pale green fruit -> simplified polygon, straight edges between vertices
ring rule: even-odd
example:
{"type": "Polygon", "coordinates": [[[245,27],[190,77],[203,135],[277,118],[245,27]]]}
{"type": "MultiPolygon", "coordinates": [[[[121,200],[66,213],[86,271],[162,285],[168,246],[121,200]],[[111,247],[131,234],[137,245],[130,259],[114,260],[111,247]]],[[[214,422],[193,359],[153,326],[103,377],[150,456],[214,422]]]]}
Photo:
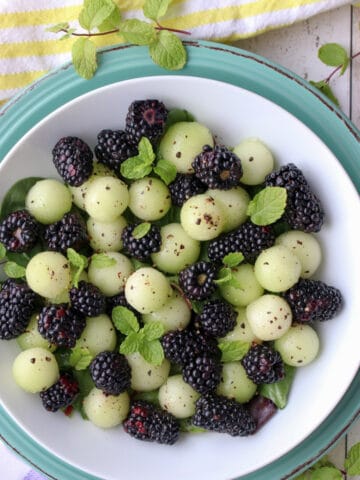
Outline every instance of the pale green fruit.
{"type": "Polygon", "coordinates": [[[139,218],[146,221],[154,221],[159,219],[166,215],[171,206],[171,198],[169,190],[165,183],[156,178],[150,177],[145,177],[132,183],[129,189],[129,207],[133,214],[139,218]]]}
{"type": "Polygon", "coordinates": [[[85,208],[89,216],[100,222],[112,222],[122,214],[129,204],[129,194],[127,186],[124,182],[117,178],[111,177],[96,177],[88,188],[85,200],[85,208]]]}
{"type": "Polygon", "coordinates": [[[274,345],[275,349],[279,352],[284,362],[289,365],[297,367],[305,366],[314,360],[318,355],[320,343],[319,338],[315,330],[307,324],[299,324],[297,325],[292,325],[284,335],[275,341],[274,345]]]}
{"type": "Polygon", "coordinates": [[[15,359],[12,370],[14,379],[18,386],[27,392],[36,393],[46,390],[52,386],[59,379],[59,368],[55,356],[47,349],[38,347],[34,347],[21,352],[15,359]]]}
{"type": "Polygon", "coordinates": [[[52,352],[56,350],[56,345],[49,343],[49,341],[42,337],[38,330],[38,313],[34,313],[31,317],[28,325],[26,328],[25,332],[20,335],[16,338],[16,342],[22,350],[38,347],[46,349],[52,352]]]}
{"type": "Polygon", "coordinates": [[[254,300],[262,295],[264,291],[263,288],[257,280],[255,276],[253,266],[249,264],[241,264],[241,265],[232,269],[232,273],[235,280],[238,282],[239,286],[232,286],[226,283],[219,285],[220,291],[223,298],[233,305],[236,306],[246,306],[254,300]]]}
{"type": "Polygon", "coordinates": [[[218,395],[222,395],[228,398],[233,399],[241,403],[247,402],[254,396],[258,386],[252,382],[247,376],[245,370],[240,362],[230,362],[224,364],[222,369],[221,380],[216,391],[218,395]]]}
{"type": "Polygon", "coordinates": [[[150,391],[158,389],[167,379],[170,371],[170,362],[166,359],[159,365],[153,365],[148,362],[137,352],[131,354],[125,355],[131,368],[131,388],[137,391],[150,391]]]}
{"type": "Polygon", "coordinates": [[[84,399],[83,404],[84,411],[89,420],[95,425],[101,428],[111,428],[121,424],[128,415],[130,407],[130,399],[128,393],[124,392],[117,396],[105,394],[103,391],[94,387],[84,399]]]}
{"type": "Polygon", "coordinates": [[[127,280],[134,270],[132,263],[125,255],[117,252],[104,252],[107,256],[115,261],[114,265],[106,266],[97,266],[96,263],[91,260],[88,268],[88,277],[90,282],[99,288],[104,295],[109,296],[113,296],[123,291],[127,280]]]}
{"type": "Polygon", "coordinates": [[[236,309],[237,313],[236,324],[234,328],[224,336],[221,340],[224,341],[241,341],[250,343],[257,340],[257,338],[252,330],[249,322],[246,315],[246,308],[237,307],[236,309]]]}
{"type": "Polygon", "coordinates": [[[69,288],[71,279],[69,263],[65,256],[57,252],[45,251],[37,254],[31,258],[26,268],[26,280],[29,286],[33,291],[46,298],[55,298],[69,288]]]}
{"type": "Polygon", "coordinates": [[[117,337],[114,326],[109,316],[105,314],[94,317],[86,317],[86,326],[77,342],[76,346],[87,348],[94,357],[98,354],[104,351],[112,351],[116,348],[117,337]]]}
{"type": "Polygon", "coordinates": [[[144,324],[152,322],[160,322],[164,327],[165,333],[172,330],[182,330],[189,324],[191,316],[191,311],[187,303],[181,295],[176,291],[174,291],[173,295],[163,307],[151,313],[143,314],[142,317],[144,324]]]}
{"type": "Polygon", "coordinates": [[[43,179],[45,180],[40,180],[31,188],[27,194],[25,202],[27,208],[31,215],[42,224],[50,224],[61,220],[65,213],[69,212],[72,206],[72,201],[71,194],[66,186],[58,180],[50,179],[43,179]]]}
{"type": "Polygon", "coordinates": [[[251,185],[257,185],[263,183],[266,176],[274,169],[274,159],[270,150],[258,138],[246,138],[236,146],[233,151],[240,159],[243,170],[243,174],[240,180],[242,184],[251,185]]]}
{"type": "Polygon", "coordinates": [[[121,237],[123,230],[127,226],[127,222],[123,216],[121,216],[111,222],[100,222],[90,217],[87,219],[87,230],[89,237],[90,245],[94,251],[98,252],[115,251],[120,251],[123,247],[123,243],[121,237]]]}
{"type": "Polygon", "coordinates": [[[168,377],[165,383],[160,387],[158,396],[160,405],[162,409],[167,411],[177,418],[187,418],[191,416],[195,413],[195,404],[200,395],[199,393],[194,390],[191,386],[184,381],[181,374],[168,377]]]}
{"type": "Polygon", "coordinates": [[[224,231],[227,232],[236,228],[246,221],[247,217],[247,209],[250,199],[249,194],[241,187],[237,187],[227,190],[210,189],[205,192],[216,200],[222,207],[226,220],[224,231]]]}

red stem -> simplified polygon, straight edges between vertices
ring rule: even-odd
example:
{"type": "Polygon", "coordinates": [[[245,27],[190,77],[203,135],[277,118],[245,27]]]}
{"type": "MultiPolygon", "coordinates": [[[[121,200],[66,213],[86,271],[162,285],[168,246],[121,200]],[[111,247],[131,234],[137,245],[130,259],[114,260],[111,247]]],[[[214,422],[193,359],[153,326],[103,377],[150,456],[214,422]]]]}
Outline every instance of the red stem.
{"type": "MultiPolygon", "coordinates": [[[[112,29],[114,30],[104,32],[92,33],[91,32],[85,33],[78,33],[74,32],[70,34],[73,36],[80,37],[88,37],[101,36],[108,35],[121,32],[121,30],[119,29],[112,29]]],[[[165,30],[176,33],[187,35],[191,35],[191,32],[186,31],[182,30],[164,27],[158,23],[157,22],[156,30],[165,30]]],[[[59,31],[66,33],[67,33],[67,29],[62,29],[59,31]]]]}
{"type": "MultiPolygon", "coordinates": [[[[331,79],[337,72],[343,68],[343,65],[340,65],[334,69],[331,73],[324,81],[327,83],[329,83],[331,79]]],[[[356,57],[360,56],[360,51],[358,52],[352,56],[351,55],[350,61],[354,60],[356,57]]]]}
{"type": "Polygon", "coordinates": [[[191,32],[186,31],[182,30],[165,27],[164,27],[160,24],[157,22],[156,21],[157,27],[156,25],[155,29],[161,31],[161,30],[165,30],[176,33],[187,35],[191,35],[191,32]]]}

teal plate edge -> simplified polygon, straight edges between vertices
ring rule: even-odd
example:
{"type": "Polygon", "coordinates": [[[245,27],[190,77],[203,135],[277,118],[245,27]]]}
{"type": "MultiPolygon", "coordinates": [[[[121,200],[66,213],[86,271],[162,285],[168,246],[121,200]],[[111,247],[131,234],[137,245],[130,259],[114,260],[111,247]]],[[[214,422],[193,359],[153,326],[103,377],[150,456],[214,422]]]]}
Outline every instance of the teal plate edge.
{"type": "MultiPolygon", "coordinates": [[[[24,134],[46,116],[67,102],[97,88],[128,79],[158,75],[186,75],[213,79],[241,87],[267,98],[290,112],[316,133],[340,161],[359,192],[360,188],[359,148],[360,132],[345,115],[324,96],[307,82],[292,72],[260,56],[237,48],[211,42],[186,42],[189,60],[186,66],[182,71],[171,72],[163,70],[151,62],[146,47],[120,45],[103,49],[99,57],[100,68],[92,80],[86,81],[77,76],[70,63],[51,72],[26,88],[4,105],[0,112],[0,158],[4,157],[24,134]]],[[[342,436],[360,414],[360,372],[358,372],[348,390],[331,414],[314,432],[295,448],[277,460],[257,471],[241,477],[236,480],[287,480],[300,473],[328,451],[342,436]]],[[[33,467],[51,479],[58,480],[101,480],[66,463],[42,447],[23,431],[0,405],[0,438],[33,467]]]]}

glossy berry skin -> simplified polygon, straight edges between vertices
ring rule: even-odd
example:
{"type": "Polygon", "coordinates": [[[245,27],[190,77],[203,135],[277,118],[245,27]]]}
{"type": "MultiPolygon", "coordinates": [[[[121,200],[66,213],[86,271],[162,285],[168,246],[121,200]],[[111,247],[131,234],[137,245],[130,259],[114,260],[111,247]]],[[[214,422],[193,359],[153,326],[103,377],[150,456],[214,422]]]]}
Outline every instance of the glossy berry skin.
{"type": "Polygon", "coordinates": [[[203,310],[196,320],[196,324],[206,333],[215,337],[221,337],[232,331],[236,324],[237,313],[228,303],[218,300],[213,300],[205,303],[203,310]]]}
{"type": "Polygon", "coordinates": [[[129,225],[124,228],[121,238],[123,242],[123,246],[126,253],[131,256],[141,261],[145,261],[149,259],[150,255],[159,251],[161,247],[161,239],[160,228],[155,225],[151,225],[150,229],[142,238],[137,238],[132,234],[137,225],[129,225]]]}
{"type": "Polygon", "coordinates": [[[21,253],[29,251],[34,246],[38,239],[40,232],[40,227],[36,220],[25,210],[19,210],[9,214],[0,222],[0,243],[2,243],[9,252],[21,253]]]}
{"type": "Polygon", "coordinates": [[[214,282],[217,274],[218,268],[215,264],[208,262],[200,261],[182,270],[179,274],[179,284],[186,297],[192,300],[203,300],[209,298],[215,290],[216,286],[214,282]]]}
{"type": "Polygon", "coordinates": [[[38,324],[39,333],[47,340],[51,343],[61,347],[74,348],[77,339],[80,338],[82,332],[86,324],[84,315],[74,311],[66,304],[44,306],[39,315],[38,324]]]}
{"type": "Polygon", "coordinates": [[[79,384],[71,374],[67,372],[61,374],[59,380],[52,386],[48,389],[40,393],[40,397],[43,405],[45,409],[51,412],[55,412],[72,404],[79,392],[79,384]]]}
{"type": "Polygon", "coordinates": [[[94,149],[95,155],[100,163],[104,164],[113,171],[118,174],[120,173],[120,166],[128,158],[136,156],[138,153],[137,147],[133,143],[129,142],[126,132],[122,130],[116,130],[104,129],[98,134],[97,139],[98,142],[94,149]]]}
{"type": "Polygon", "coordinates": [[[148,99],[135,101],[130,105],[127,113],[125,131],[130,142],[137,144],[143,136],[149,139],[151,143],[156,143],[160,136],[163,134],[168,112],[164,104],[156,99],[148,99]]]}
{"type": "Polygon", "coordinates": [[[191,197],[205,192],[207,188],[195,175],[191,174],[177,174],[175,180],[168,185],[170,191],[172,203],[174,205],[180,207],[191,197]]]}
{"type": "Polygon", "coordinates": [[[193,389],[202,394],[214,391],[220,382],[221,376],[221,371],[222,371],[220,362],[214,357],[207,355],[202,355],[195,358],[183,366],[183,380],[190,385],[193,389]]]}
{"type": "Polygon", "coordinates": [[[85,224],[81,217],[74,213],[67,213],[61,220],[48,226],[45,230],[44,235],[44,239],[49,250],[53,251],[57,251],[66,255],[67,249],[72,248],[77,251],[88,243],[88,237],[85,224]]]}
{"type": "Polygon", "coordinates": [[[267,384],[274,383],[282,379],[285,374],[283,362],[279,353],[266,344],[256,344],[258,345],[253,345],[241,361],[248,377],[256,384],[267,384]]]}
{"type": "Polygon", "coordinates": [[[107,394],[118,395],[126,390],[130,387],[131,379],[131,369],[124,355],[114,352],[109,352],[105,351],[98,354],[92,361],[90,365],[90,371],[91,377],[97,387],[107,394]]]}
{"type": "Polygon", "coordinates": [[[93,170],[93,154],[89,146],[81,139],[77,137],[68,136],[60,139],[56,144],[52,150],[53,162],[59,174],[65,182],[71,186],[77,187],[82,185],[91,175],[93,170]]]}
{"type": "Polygon", "coordinates": [[[83,314],[88,317],[94,317],[99,315],[105,312],[106,306],[106,300],[105,298],[98,288],[90,283],[84,281],[80,281],[77,287],[72,287],[69,292],[71,305],[73,309],[83,314]]]}

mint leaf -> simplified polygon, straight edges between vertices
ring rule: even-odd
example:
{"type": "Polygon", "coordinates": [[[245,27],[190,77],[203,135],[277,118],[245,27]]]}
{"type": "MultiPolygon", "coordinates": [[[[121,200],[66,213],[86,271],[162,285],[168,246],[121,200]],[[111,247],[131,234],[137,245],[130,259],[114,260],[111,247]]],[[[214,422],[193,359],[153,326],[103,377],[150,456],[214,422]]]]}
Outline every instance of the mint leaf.
{"type": "Polygon", "coordinates": [[[199,433],[206,432],[206,430],[201,427],[198,427],[192,424],[190,418],[186,418],[184,419],[179,419],[180,426],[180,430],[181,432],[194,433],[199,433]]]}
{"type": "Polygon", "coordinates": [[[151,342],[152,341],[160,338],[164,333],[164,327],[162,323],[157,321],[151,321],[146,324],[143,328],[144,336],[146,340],[151,342]]]}
{"type": "Polygon", "coordinates": [[[135,227],[132,233],[132,236],[136,239],[140,239],[144,237],[150,231],[151,227],[151,223],[149,222],[143,222],[135,227]]]}
{"type": "Polygon", "coordinates": [[[154,63],[165,69],[172,70],[179,70],[185,65],[187,57],[185,48],[180,39],[173,33],[166,30],[162,30],[158,33],[156,41],[149,46],[149,52],[154,63]]]}
{"type": "Polygon", "coordinates": [[[327,43],[319,48],[318,52],[318,56],[321,61],[325,64],[329,66],[333,66],[335,67],[342,66],[341,75],[345,72],[346,69],[349,64],[350,59],[348,55],[346,50],[340,45],[336,43],[327,43]]]}
{"type": "Polygon", "coordinates": [[[241,360],[246,354],[250,348],[251,344],[249,342],[239,341],[223,341],[218,344],[219,348],[222,353],[221,362],[232,362],[241,360]]]}
{"type": "Polygon", "coordinates": [[[223,285],[225,284],[234,288],[241,288],[239,281],[235,278],[231,268],[227,267],[224,267],[219,270],[218,278],[213,282],[218,285],[223,285]]]}
{"type": "Polygon", "coordinates": [[[154,172],[160,177],[163,182],[167,185],[172,182],[175,178],[177,174],[177,170],[174,164],[164,159],[160,159],[154,168],[154,172]]]}
{"type": "Polygon", "coordinates": [[[297,368],[285,365],[285,375],[284,379],[274,383],[270,384],[265,384],[261,385],[259,389],[259,393],[263,396],[273,401],[278,408],[282,409],[286,406],[288,397],[290,390],[294,377],[296,369],[297,368]]]}
{"type": "Polygon", "coordinates": [[[166,122],[166,128],[168,128],[172,125],[179,122],[191,122],[195,121],[195,118],[191,113],[184,109],[180,109],[176,108],[175,109],[171,109],[168,114],[166,122]]]}
{"type": "Polygon", "coordinates": [[[119,349],[120,353],[125,354],[129,354],[133,353],[138,352],[143,341],[141,336],[136,332],[132,332],[127,336],[121,344],[119,349]]]}
{"type": "Polygon", "coordinates": [[[113,30],[119,28],[119,26],[121,19],[121,13],[119,8],[118,5],[114,4],[114,9],[112,13],[97,27],[99,31],[100,32],[104,32],[113,30]]]}
{"type": "Polygon", "coordinates": [[[6,257],[6,249],[4,245],[2,244],[4,243],[0,243],[0,260],[1,260],[6,257]]]}
{"type": "Polygon", "coordinates": [[[312,470],[311,476],[311,480],[342,480],[343,478],[342,474],[336,467],[332,467],[324,466],[326,467],[322,467],[312,470]]]}
{"type": "Polygon", "coordinates": [[[110,267],[116,264],[116,260],[105,253],[100,253],[98,254],[93,254],[91,258],[91,265],[94,267],[99,269],[104,268],[110,267]]]}
{"type": "Polygon", "coordinates": [[[97,68],[96,52],[96,48],[93,42],[87,38],[82,37],[77,39],[74,43],[72,47],[72,59],[74,67],[77,73],[82,77],[86,79],[91,79],[93,76],[97,68]]]}
{"type": "Polygon", "coordinates": [[[275,222],[277,220],[282,216],[285,210],[287,198],[287,192],[285,188],[281,187],[274,187],[270,186],[263,189],[257,194],[254,197],[250,202],[247,209],[247,214],[251,217],[251,221],[257,225],[268,225],[275,222]]]}
{"type": "Polygon", "coordinates": [[[70,366],[74,368],[79,371],[84,370],[88,367],[91,362],[93,358],[88,348],[84,347],[76,347],[72,349],[69,359],[70,366]]]}
{"type": "Polygon", "coordinates": [[[199,314],[202,312],[203,308],[203,302],[196,300],[191,300],[191,307],[194,312],[194,313],[199,314]]]}
{"type": "Polygon", "coordinates": [[[75,287],[78,287],[78,284],[80,276],[83,271],[88,265],[88,258],[78,253],[73,249],[68,247],[67,252],[67,257],[71,265],[75,269],[72,275],[72,282],[75,287]]]}
{"type": "Polygon", "coordinates": [[[240,252],[233,252],[235,253],[230,253],[225,256],[222,261],[225,266],[232,268],[238,266],[244,259],[244,255],[240,252]]]}
{"type": "Polygon", "coordinates": [[[12,261],[9,261],[5,263],[4,267],[4,271],[7,276],[11,278],[21,278],[25,276],[25,271],[26,271],[24,267],[12,261]]]}
{"type": "Polygon", "coordinates": [[[157,406],[159,406],[158,393],[160,392],[157,390],[152,390],[154,391],[145,392],[141,392],[135,393],[134,397],[133,395],[134,400],[141,400],[149,402],[157,406]]]}
{"type": "Polygon", "coordinates": [[[122,175],[126,178],[135,180],[142,178],[147,175],[152,171],[152,164],[155,159],[155,154],[153,150],[152,146],[150,142],[146,137],[142,137],[139,143],[138,148],[138,155],[134,157],[130,157],[121,164],[120,171],[122,175]]]}
{"type": "Polygon", "coordinates": [[[61,31],[68,30],[70,27],[69,23],[65,22],[61,22],[61,23],[56,24],[46,29],[45,30],[45,31],[54,33],[58,33],[61,31]]]}
{"type": "Polygon", "coordinates": [[[345,461],[344,465],[348,475],[360,475],[360,442],[351,447],[345,460],[345,461]]]}
{"type": "Polygon", "coordinates": [[[164,359],[164,353],[163,348],[159,340],[155,340],[142,342],[140,345],[139,352],[147,362],[153,365],[161,365],[164,359]]]}
{"type": "Polygon", "coordinates": [[[136,45],[149,45],[156,40],[156,31],[155,26],[147,22],[136,19],[129,19],[122,22],[119,28],[119,33],[124,37],[127,42],[132,43],[136,45]]]}
{"type": "Polygon", "coordinates": [[[112,320],[117,330],[118,330],[125,335],[130,335],[131,333],[138,332],[140,328],[138,321],[135,315],[132,311],[125,307],[121,306],[115,306],[112,311],[112,320]]]}
{"type": "Polygon", "coordinates": [[[81,26],[82,27],[87,30],[90,31],[102,24],[108,17],[112,14],[116,7],[112,0],[84,0],[83,8],[80,12],[78,19],[81,26]]]}
{"type": "Polygon", "coordinates": [[[310,81],[310,83],[318,89],[336,105],[339,106],[339,101],[333,92],[330,86],[326,81],[323,80],[318,82],[310,81]]]}
{"type": "Polygon", "coordinates": [[[148,164],[152,164],[154,162],[155,158],[155,153],[154,153],[152,145],[148,138],[144,137],[142,137],[138,145],[138,150],[139,154],[148,164]]]}
{"type": "Polygon", "coordinates": [[[143,12],[146,17],[156,21],[165,15],[172,0],[145,0],[143,7],[143,12]]]}

